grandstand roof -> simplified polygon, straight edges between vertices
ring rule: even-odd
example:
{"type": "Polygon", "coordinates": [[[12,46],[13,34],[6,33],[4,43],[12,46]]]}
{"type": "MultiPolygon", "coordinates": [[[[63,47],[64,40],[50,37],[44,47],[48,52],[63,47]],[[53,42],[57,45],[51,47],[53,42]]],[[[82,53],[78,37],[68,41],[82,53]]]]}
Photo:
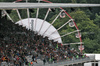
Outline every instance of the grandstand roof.
{"type": "MultiPolygon", "coordinates": [[[[32,30],[31,26],[32,22],[31,24],[32,20],[34,20],[33,27],[34,30],[32,31],[39,32],[40,36],[41,35],[45,37],[46,36],[51,40],[55,38],[60,37],[59,33],[58,32],[54,26],[49,23],[50,22],[45,21],[43,26],[40,32],[39,31],[40,28],[43,22],[43,20],[38,18],[37,20],[37,24],[35,28],[35,22],[36,18],[30,18],[28,19],[29,18],[21,20],[15,23],[21,25],[23,25],[21,26],[28,28],[26,29],[31,29],[32,30]],[[48,27],[49,25],[50,27],[46,33],[43,35],[44,31],[46,31],[46,30],[48,27]],[[54,34],[50,35],[52,32],[53,32],[56,31],[54,34]],[[29,19],[29,23],[28,21],[29,19]],[[52,26],[50,26],[50,25],[51,25],[52,26]]],[[[59,39],[55,39],[54,41],[58,41],[59,43],[63,43],[62,42],[61,38],[57,38],[59,39]]]]}

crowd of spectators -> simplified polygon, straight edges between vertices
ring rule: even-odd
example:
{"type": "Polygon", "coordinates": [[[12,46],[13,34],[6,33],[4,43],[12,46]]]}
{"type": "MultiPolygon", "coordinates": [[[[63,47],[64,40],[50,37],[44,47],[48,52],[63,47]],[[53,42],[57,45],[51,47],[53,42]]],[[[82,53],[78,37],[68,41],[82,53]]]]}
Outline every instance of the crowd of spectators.
{"type": "Polygon", "coordinates": [[[71,60],[75,59],[84,58],[85,56],[79,52],[78,52],[74,49],[72,49],[68,46],[64,46],[60,43],[52,41],[54,40],[49,40],[48,37],[44,37],[33,32],[33,31],[26,29],[26,28],[19,25],[11,22],[12,21],[7,20],[5,17],[1,19],[0,24],[0,63],[5,61],[6,62],[10,62],[17,66],[22,66],[23,63],[27,64],[25,65],[32,64],[33,64],[33,62],[39,63],[37,61],[38,58],[42,60],[45,65],[46,62],[51,63],[55,63],[66,60],[71,60]],[[32,56],[32,60],[30,63],[27,59],[26,56],[28,56],[30,55],[32,56]]]}

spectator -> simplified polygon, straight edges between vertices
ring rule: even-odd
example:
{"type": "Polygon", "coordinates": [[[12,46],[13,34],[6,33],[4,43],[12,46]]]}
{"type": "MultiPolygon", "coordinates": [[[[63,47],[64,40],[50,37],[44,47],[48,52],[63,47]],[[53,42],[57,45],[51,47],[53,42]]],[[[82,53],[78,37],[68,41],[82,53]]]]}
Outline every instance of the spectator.
{"type": "Polygon", "coordinates": [[[2,35],[2,37],[0,37],[0,57],[2,61],[3,63],[3,61],[10,62],[14,63],[16,66],[21,66],[24,62],[27,65],[32,65],[32,61],[37,63],[38,63],[37,60],[37,59],[39,56],[43,56],[43,64],[45,65],[46,62],[53,63],[53,62],[56,63],[62,60],[66,60],[71,59],[74,57],[77,59],[82,58],[80,57],[84,58],[84,57],[83,53],[82,55],[75,50],[69,50],[71,49],[67,46],[64,46],[61,44],[60,43],[49,40],[48,37],[43,38],[43,36],[41,36],[36,33],[34,36],[34,41],[33,38],[31,36],[34,32],[30,30],[28,30],[24,27],[20,26],[17,24],[12,23],[12,22],[7,20],[4,18],[3,18],[0,20],[5,22],[0,22],[0,26],[2,26],[1,28],[2,30],[0,31],[0,35],[2,35]],[[31,62],[28,62],[28,59],[26,57],[28,56],[32,56],[32,60],[31,62]]]}
{"type": "Polygon", "coordinates": [[[43,60],[43,64],[45,65],[46,61],[45,57],[43,60]]]}

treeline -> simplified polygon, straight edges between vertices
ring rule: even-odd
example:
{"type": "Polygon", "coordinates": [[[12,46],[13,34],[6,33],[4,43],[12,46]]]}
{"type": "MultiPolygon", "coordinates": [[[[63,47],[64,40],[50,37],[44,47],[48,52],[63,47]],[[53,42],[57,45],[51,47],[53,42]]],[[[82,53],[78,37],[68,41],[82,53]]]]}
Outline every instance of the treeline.
{"type": "MultiPolygon", "coordinates": [[[[72,17],[75,21],[79,29],[80,31],[81,29],[82,38],[82,42],[84,42],[84,48],[85,48],[84,52],[89,53],[100,53],[100,7],[89,7],[85,8],[64,8],[72,17]]],[[[55,3],[93,3],[100,4],[100,0],[48,0],[55,3]]],[[[76,38],[75,33],[70,35],[69,35],[62,38],[64,44],[65,43],[70,43],[79,42],[79,38],[76,38]]],[[[69,18],[66,14],[66,17],[65,18],[61,18],[59,17],[54,24],[53,24],[55,28],[58,28],[70,19],[69,18]]],[[[73,31],[77,29],[74,27],[69,27],[69,25],[67,25],[60,30],[59,31],[60,35],[64,35],[65,34],[73,31]]],[[[56,7],[54,12],[50,12],[48,17],[47,20],[47,21],[51,23],[53,20],[58,14],[61,10],[57,8],[56,7]]],[[[7,11],[9,12],[12,19],[14,19],[15,23],[16,22],[19,20],[16,10],[12,10],[11,12],[7,11]]],[[[45,15],[47,11],[47,9],[40,9],[39,14],[39,18],[44,19],[45,15]]],[[[27,18],[27,12],[24,8],[24,10],[19,10],[20,13],[22,18],[24,19],[27,18]]],[[[36,9],[30,9],[30,16],[33,18],[37,17],[36,16],[36,9]]],[[[12,2],[15,0],[0,0],[2,2],[12,2]]],[[[80,45],[71,45],[69,46],[76,48],[74,49],[78,49],[78,46],[80,45]]],[[[35,0],[29,0],[29,2],[38,2],[35,0]]],[[[25,2],[24,0],[23,2],[25,2]]]]}

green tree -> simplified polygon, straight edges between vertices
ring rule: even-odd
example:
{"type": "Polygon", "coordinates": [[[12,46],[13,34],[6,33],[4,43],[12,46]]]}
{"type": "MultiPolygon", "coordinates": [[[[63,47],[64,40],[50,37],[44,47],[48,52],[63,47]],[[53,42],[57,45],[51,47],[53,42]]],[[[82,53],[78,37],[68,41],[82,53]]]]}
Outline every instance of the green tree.
{"type": "Polygon", "coordinates": [[[95,40],[89,40],[91,39],[87,38],[83,40],[84,42],[85,48],[85,52],[88,53],[92,53],[96,51],[97,52],[99,50],[100,46],[97,42],[97,40],[93,39],[95,40]]]}
{"type": "Polygon", "coordinates": [[[94,21],[94,22],[100,29],[100,15],[99,15],[96,13],[94,21]]]}

